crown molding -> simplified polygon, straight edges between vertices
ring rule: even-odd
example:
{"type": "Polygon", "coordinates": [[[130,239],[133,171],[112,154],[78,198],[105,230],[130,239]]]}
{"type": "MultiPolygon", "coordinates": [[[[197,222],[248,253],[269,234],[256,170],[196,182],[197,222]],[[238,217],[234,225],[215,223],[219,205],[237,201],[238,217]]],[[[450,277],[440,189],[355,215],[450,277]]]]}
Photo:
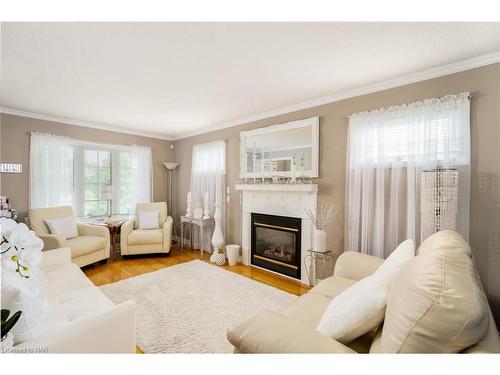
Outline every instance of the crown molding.
{"type": "Polygon", "coordinates": [[[498,51],[469,59],[433,68],[400,77],[326,96],[302,102],[296,104],[222,123],[183,133],[176,136],[169,136],[165,134],[141,131],[113,125],[89,122],[74,119],[42,114],[3,107],[0,107],[0,113],[8,114],[37,119],[116,132],[166,140],[170,141],[174,141],[236,126],[285,114],[336,102],[385,90],[419,82],[500,62],[500,51],[498,51]]]}
{"type": "Polygon", "coordinates": [[[172,141],[172,138],[164,134],[131,129],[113,125],[83,121],[75,119],[61,117],[20,110],[4,107],[0,107],[0,113],[41,120],[54,122],[77,126],[85,127],[114,132],[122,133],[140,136],[165,140],[172,141]]]}
{"type": "Polygon", "coordinates": [[[311,108],[355,97],[419,82],[484,66],[500,62],[500,51],[433,68],[425,70],[415,73],[350,90],[310,100],[258,114],[211,126],[201,129],[184,133],[172,138],[174,141],[219,130],[273,117],[297,111],[311,108]]]}

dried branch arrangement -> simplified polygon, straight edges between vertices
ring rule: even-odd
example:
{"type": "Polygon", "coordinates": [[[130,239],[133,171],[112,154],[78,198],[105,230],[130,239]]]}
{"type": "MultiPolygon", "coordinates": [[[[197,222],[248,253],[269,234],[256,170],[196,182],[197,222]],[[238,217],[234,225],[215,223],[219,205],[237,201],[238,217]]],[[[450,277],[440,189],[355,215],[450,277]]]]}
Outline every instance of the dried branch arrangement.
{"type": "Polygon", "coordinates": [[[320,202],[319,206],[317,205],[314,206],[314,210],[309,209],[305,209],[306,213],[313,223],[316,229],[322,231],[326,230],[327,224],[335,217],[337,213],[337,209],[333,203],[320,202]]]}

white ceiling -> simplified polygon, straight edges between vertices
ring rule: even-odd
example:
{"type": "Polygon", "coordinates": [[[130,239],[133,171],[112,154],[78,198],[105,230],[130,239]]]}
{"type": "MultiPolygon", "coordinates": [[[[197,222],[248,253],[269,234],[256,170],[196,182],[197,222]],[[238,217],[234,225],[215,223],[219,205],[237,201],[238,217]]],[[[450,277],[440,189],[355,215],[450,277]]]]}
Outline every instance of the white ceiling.
{"type": "Polygon", "coordinates": [[[287,106],[493,52],[500,51],[500,23],[1,23],[1,71],[0,106],[8,108],[83,121],[103,124],[177,138],[232,121],[287,106]]]}

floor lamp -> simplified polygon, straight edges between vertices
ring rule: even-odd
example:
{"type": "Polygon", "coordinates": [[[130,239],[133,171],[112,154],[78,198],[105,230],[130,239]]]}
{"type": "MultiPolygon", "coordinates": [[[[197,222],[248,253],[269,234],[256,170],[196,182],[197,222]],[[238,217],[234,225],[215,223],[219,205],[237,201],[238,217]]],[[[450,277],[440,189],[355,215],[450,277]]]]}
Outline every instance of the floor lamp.
{"type": "Polygon", "coordinates": [[[173,170],[180,164],[173,162],[166,162],[162,164],[167,168],[167,169],[169,172],[169,204],[171,215],[173,211],[172,194],[172,174],[173,170]]]}
{"type": "MultiPolygon", "coordinates": [[[[168,209],[170,206],[170,212],[172,216],[173,214],[173,210],[172,189],[172,173],[174,170],[179,164],[174,162],[166,162],[162,164],[166,167],[165,168],[169,171],[169,201],[167,207],[167,216],[168,214],[168,209]]],[[[177,244],[178,243],[177,238],[177,233],[174,221],[173,228],[173,234],[176,239],[177,244]]]]}

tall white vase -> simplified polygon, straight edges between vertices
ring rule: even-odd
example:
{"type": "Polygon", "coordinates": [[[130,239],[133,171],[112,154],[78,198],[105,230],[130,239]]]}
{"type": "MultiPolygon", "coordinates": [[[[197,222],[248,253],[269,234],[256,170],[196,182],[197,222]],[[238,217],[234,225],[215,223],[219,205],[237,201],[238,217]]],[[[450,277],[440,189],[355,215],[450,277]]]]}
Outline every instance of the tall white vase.
{"type": "Polygon", "coordinates": [[[314,251],[321,252],[323,253],[327,251],[326,248],[326,231],[320,230],[316,229],[318,228],[313,228],[313,232],[312,245],[314,251]]]}
{"type": "Polygon", "coordinates": [[[215,259],[217,256],[217,249],[222,248],[224,244],[224,239],[222,231],[222,217],[221,206],[220,201],[216,200],[214,216],[215,226],[213,234],[211,241],[213,248],[213,252],[211,258],[210,256],[210,261],[216,263],[215,259]]]}

